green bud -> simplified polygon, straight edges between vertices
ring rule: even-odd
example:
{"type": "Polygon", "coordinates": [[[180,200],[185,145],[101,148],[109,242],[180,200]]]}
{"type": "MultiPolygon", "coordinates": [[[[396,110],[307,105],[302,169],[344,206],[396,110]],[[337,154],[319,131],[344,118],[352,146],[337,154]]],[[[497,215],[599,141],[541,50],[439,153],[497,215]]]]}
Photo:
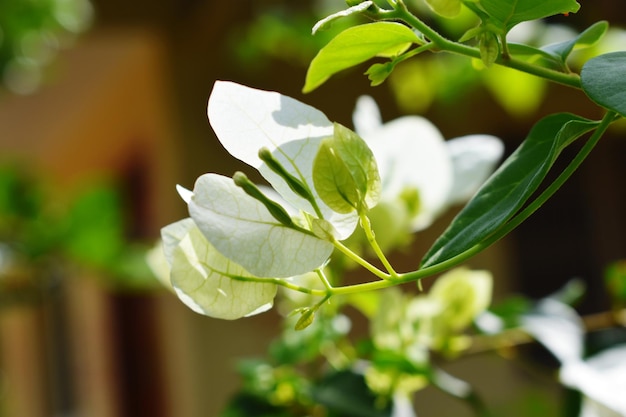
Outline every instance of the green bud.
{"type": "Polygon", "coordinates": [[[301,316],[300,317],[295,325],[295,330],[303,330],[312,324],[314,319],[315,311],[318,309],[309,308],[305,308],[300,311],[301,316]]]}
{"type": "Polygon", "coordinates": [[[263,204],[274,218],[282,224],[291,228],[297,228],[290,216],[282,206],[264,195],[260,189],[253,183],[249,179],[243,172],[236,172],[233,176],[234,183],[250,196],[259,201],[263,204]]]}
{"type": "Polygon", "coordinates": [[[500,54],[499,42],[496,36],[493,32],[487,31],[483,31],[479,36],[479,48],[481,59],[485,66],[489,67],[495,63],[498,58],[500,54]]]}
{"type": "Polygon", "coordinates": [[[301,181],[291,174],[275,159],[270,150],[264,147],[259,150],[258,155],[261,160],[275,173],[285,180],[290,189],[295,193],[308,201],[312,201],[314,199],[309,190],[301,181]]]}

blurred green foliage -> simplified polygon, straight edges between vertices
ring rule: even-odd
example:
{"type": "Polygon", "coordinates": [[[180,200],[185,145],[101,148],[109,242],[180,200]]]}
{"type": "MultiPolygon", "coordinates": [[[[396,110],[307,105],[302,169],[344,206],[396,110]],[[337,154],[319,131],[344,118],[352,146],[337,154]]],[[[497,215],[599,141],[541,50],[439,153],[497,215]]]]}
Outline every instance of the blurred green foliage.
{"type": "Polygon", "coordinates": [[[95,182],[67,199],[60,190],[49,190],[41,180],[19,168],[9,165],[0,167],[0,299],[4,302],[20,301],[22,297],[11,297],[18,293],[12,290],[45,290],[56,283],[63,271],[78,268],[86,268],[102,272],[106,280],[105,284],[111,288],[124,289],[144,289],[158,285],[145,263],[146,245],[130,240],[126,234],[128,226],[124,210],[124,199],[118,188],[107,182],[95,182]]]}
{"type": "Polygon", "coordinates": [[[0,83],[12,92],[26,94],[35,91],[44,79],[44,71],[61,49],[71,44],[75,36],[85,31],[91,23],[93,11],[89,0],[1,0],[0,5],[0,83]]]}

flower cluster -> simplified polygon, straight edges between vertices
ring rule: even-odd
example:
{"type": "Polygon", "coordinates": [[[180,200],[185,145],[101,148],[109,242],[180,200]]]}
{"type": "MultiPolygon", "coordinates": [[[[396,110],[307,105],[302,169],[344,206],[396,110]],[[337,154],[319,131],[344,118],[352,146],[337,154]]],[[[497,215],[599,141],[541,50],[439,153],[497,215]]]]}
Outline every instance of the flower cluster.
{"type": "Polygon", "coordinates": [[[257,187],[242,173],[236,173],[232,178],[210,173],[198,178],[192,191],[178,186],[179,193],[188,206],[190,217],[162,229],[162,245],[167,265],[162,274],[182,301],[196,312],[218,318],[233,319],[258,313],[271,307],[276,293],[278,280],[288,281],[295,277],[322,268],[339,242],[351,237],[361,219],[377,207],[397,207],[405,214],[397,219],[402,228],[398,233],[408,234],[426,226],[447,206],[469,197],[487,177],[502,154],[502,146],[499,140],[490,136],[472,136],[446,142],[436,128],[425,119],[413,115],[382,125],[376,106],[370,98],[360,98],[354,119],[357,133],[327,119],[323,113],[294,99],[277,93],[254,89],[229,82],[217,81],[208,102],[208,119],[221,144],[233,156],[258,170],[271,187],[257,187]]]}

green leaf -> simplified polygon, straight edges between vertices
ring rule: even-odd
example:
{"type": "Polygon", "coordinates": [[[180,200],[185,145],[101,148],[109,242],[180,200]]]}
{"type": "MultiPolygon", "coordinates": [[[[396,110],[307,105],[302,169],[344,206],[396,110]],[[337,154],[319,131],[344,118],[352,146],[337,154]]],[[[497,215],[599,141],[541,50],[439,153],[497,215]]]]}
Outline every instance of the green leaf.
{"type": "Polygon", "coordinates": [[[495,23],[499,23],[501,29],[506,33],[513,27],[521,22],[539,19],[559,14],[574,12],[578,11],[580,4],[574,0],[552,0],[548,1],[544,0],[480,0],[479,4],[484,11],[490,16],[495,23]]]}
{"type": "Polygon", "coordinates": [[[383,83],[388,77],[391,73],[395,67],[394,61],[390,61],[385,63],[377,63],[372,65],[365,73],[370,81],[372,87],[377,86],[383,83]]]}
{"type": "Polygon", "coordinates": [[[582,88],[591,100],[604,107],[626,117],[626,51],[622,51],[601,55],[586,62],[581,71],[581,78],[582,88]]]}
{"type": "Polygon", "coordinates": [[[322,200],[331,208],[340,213],[347,213],[364,208],[372,208],[378,200],[380,195],[380,179],[374,155],[364,141],[354,132],[336,123],[334,136],[323,141],[313,163],[313,180],[315,188],[322,200]]]}
{"type": "Polygon", "coordinates": [[[312,395],[315,402],[328,408],[330,415],[343,416],[376,417],[388,417],[392,416],[392,402],[390,401],[383,406],[379,405],[377,396],[370,391],[362,374],[347,370],[332,373],[326,376],[312,387],[312,395]]]}
{"type": "Polygon", "coordinates": [[[594,24],[582,32],[573,39],[558,43],[545,46],[541,48],[543,50],[554,56],[558,56],[562,62],[566,61],[568,57],[575,47],[590,47],[597,43],[604,35],[608,29],[608,22],[604,21],[599,21],[594,24]]]}
{"type": "Polygon", "coordinates": [[[377,56],[382,57],[394,57],[405,51],[411,44],[420,42],[418,36],[410,29],[402,24],[389,22],[378,22],[349,28],[340,33],[323,48],[319,52],[312,61],[307,72],[303,93],[309,93],[321,85],[333,75],[343,70],[357,65],[377,56]]]}
{"type": "Polygon", "coordinates": [[[437,240],[422,260],[422,267],[434,265],[460,254],[486,238],[509,220],[531,196],[543,180],[561,151],[574,140],[593,129],[598,123],[572,114],[561,113],[548,116],[541,120],[533,127],[525,141],[519,147],[490,178],[455,218],[446,230],[437,240]]]}
{"type": "Polygon", "coordinates": [[[426,2],[431,9],[436,13],[444,17],[451,18],[456,17],[460,13],[462,4],[461,0],[426,0],[426,2]]]}

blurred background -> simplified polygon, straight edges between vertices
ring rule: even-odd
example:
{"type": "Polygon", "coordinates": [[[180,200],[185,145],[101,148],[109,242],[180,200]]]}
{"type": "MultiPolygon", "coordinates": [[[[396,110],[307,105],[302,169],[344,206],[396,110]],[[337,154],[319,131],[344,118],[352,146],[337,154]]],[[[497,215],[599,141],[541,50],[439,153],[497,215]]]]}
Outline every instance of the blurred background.
{"type": "MultiPolygon", "coordinates": [[[[230,175],[241,167],[218,145],[206,118],[206,102],[215,80],[227,80],[292,96],[321,110],[331,119],[350,126],[355,100],[364,93],[376,97],[385,121],[406,114],[421,114],[433,121],[447,138],[474,133],[487,133],[502,137],[510,154],[540,116],[557,111],[568,111],[596,119],[600,115],[583,94],[499,69],[475,69],[468,60],[448,61],[435,56],[401,65],[386,83],[373,89],[362,73],[368,66],[338,75],[306,97],[301,92],[308,63],[316,53],[347,21],[312,37],[309,30],[318,19],[345,6],[342,1],[248,1],[224,2],[204,0],[0,0],[0,405],[0,416],[190,417],[215,416],[239,383],[234,367],[239,358],[262,354],[281,326],[275,312],[235,322],[218,321],[192,313],[155,281],[143,261],[144,252],[158,237],[160,227],[186,216],[185,206],[174,191],[176,183],[191,188],[196,177],[208,171],[230,175]]],[[[608,305],[603,276],[606,266],[626,256],[625,130],[619,126],[603,139],[584,166],[557,195],[517,231],[473,260],[469,266],[494,272],[496,298],[515,292],[538,298],[555,291],[576,276],[587,284],[587,294],[579,308],[582,313],[598,312],[608,305]]],[[[515,34],[528,42],[546,43],[605,19],[617,28],[626,20],[619,0],[582,1],[581,13],[559,17],[515,34]]],[[[559,389],[535,375],[505,364],[496,368],[483,367],[482,389],[501,404],[515,402],[516,390],[500,382],[505,377],[540,398],[559,389]]],[[[405,251],[394,255],[399,270],[415,268],[425,250],[455,214],[449,212],[405,251]]],[[[625,49],[626,36],[616,30],[603,47],[625,49]]],[[[430,17],[430,22],[452,37],[464,29],[430,17]]],[[[455,365],[457,374],[473,376],[476,366],[473,358],[455,365]]],[[[437,397],[420,397],[425,416],[437,397]]]]}

